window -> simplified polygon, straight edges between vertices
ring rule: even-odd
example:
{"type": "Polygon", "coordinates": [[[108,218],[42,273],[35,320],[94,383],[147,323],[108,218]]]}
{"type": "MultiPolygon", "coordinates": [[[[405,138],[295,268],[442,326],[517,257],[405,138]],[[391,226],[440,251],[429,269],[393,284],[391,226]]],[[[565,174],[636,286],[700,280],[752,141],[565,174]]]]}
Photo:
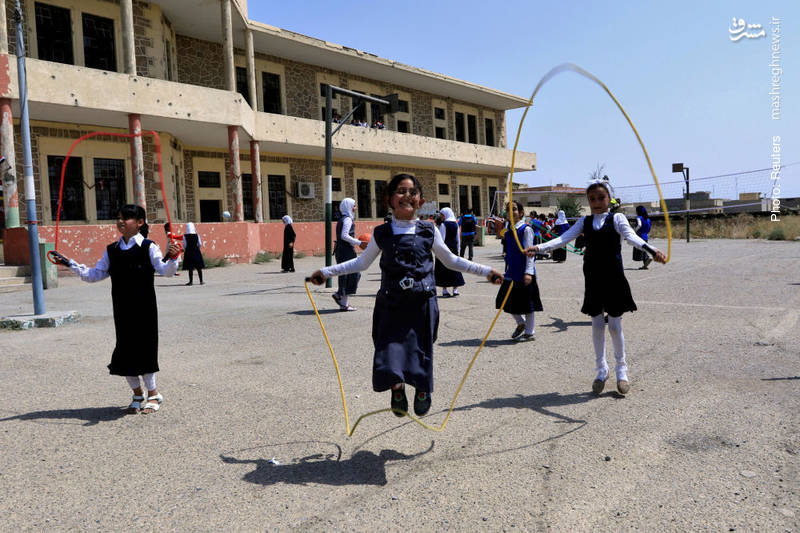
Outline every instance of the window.
{"type": "Polygon", "coordinates": [[[170,41],[166,40],[164,41],[165,51],[166,68],[167,70],[166,74],[168,82],[174,80],[173,76],[172,53],[171,45],[170,41]]]}
{"type": "Polygon", "coordinates": [[[179,219],[184,218],[183,213],[183,203],[181,191],[181,185],[180,170],[179,166],[175,165],[174,168],[175,185],[176,203],[176,214],[179,219]]]}
{"type": "MultiPolygon", "coordinates": [[[[472,199],[471,207],[473,210],[473,214],[477,217],[481,217],[481,203],[480,186],[471,186],[471,201],[472,199]]],[[[463,212],[466,206],[461,206],[461,211],[463,212]]]]}
{"type": "Polygon", "coordinates": [[[86,67],[112,71],[116,71],[116,59],[114,37],[114,24],[112,19],[82,13],[83,31],[84,53],[84,63],[86,67]]]}
{"type": "Polygon", "coordinates": [[[243,214],[245,220],[253,220],[255,217],[253,207],[253,181],[252,174],[248,173],[242,173],[242,192],[243,214]]]}
{"type": "Polygon", "coordinates": [[[473,144],[477,144],[477,117],[474,115],[467,115],[468,142],[473,144]]]}
{"type": "Polygon", "coordinates": [[[434,118],[444,120],[445,118],[445,109],[438,107],[434,107],[434,118]]]}
{"type": "Polygon", "coordinates": [[[442,209],[446,207],[452,207],[450,203],[451,202],[440,202],[439,204],[439,208],[442,209]]]}
{"type": "Polygon", "coordinates": [[[408,133],[410,132],[409,123],[410,122],[398,120],[397,123],[397,131],[400,132],[404,133],[408,133]]]}
{"type": "Polygon", "coordinates": [[[409,102],[405,100],[398,100],[398,112],[407,113],[409,112],[409,102]]]}
{"type": "MultiPolygon", "coordinates": [[[[320,96],[325,97],[327,96],[327,88],[328,84],[320,83],[320,96]]],[[[336,99],[338,95],[334,92],[332,95],[332,99],[336,99]]]]}
{"type": "Polygon", "coordinates": [[[468,186],[464,185],[459,185],[459,209],[463,212],[469,205],[469,195],[468,186]]]}
{"type": "Polygon", "coordinates": [[[335,192],[341,192],[342,190],[342,183],[341,178],[336,177],[332,177],[332,191],[335,192]]]}
{"type": "Polygon", "coordinates": [[[125,202],[125,183],[124,160],[120,159],[107,159],[95,158],[93,162],[94,166],[94,174],[97,220],[109,220],[116,219],[118,211],[125,202]]]}
{"type": "Polygon", "coordinates": [[[485,119],[485,127],[486,145],[491,146],[495,146],[494,135],[494,123],[492,119],[485,119]]]}
{"type": "Polygon", "coordinates": [[[439,183],[438,186],[438,193],[441,195],[449,195],[449,184],[445,183],[439,183]]]}
{"type": "MultiPolygon", "coordinates": [[[[375,103],[370,103],[371,115],[372,119],[372,123],[379,122],[384,123],[383,109],[383,105],[375,103]]],[[[372,94],[372,96],[378,98],[382,97],[379,95],[372,94]]]]}
{"type": "Polygon", "coordinates": [[[200,200],[200,222],[221,222],[221,215],[220,200],[200,200]]]}
{"type": "Polygon", "coordinates": [[[441,139],[446,139],[446,135],[445,128],[443,127],[435,127],[435,137],[441,139]]]}
{"type": "Polygon", "coordinates": [[[238,67],[238,65],[235,69],[236,73],[236,89],[238,93],[242,95],[245,100],[251,105],[253,104],[250,98],[247,68],[245,67],[238,67]]]}
{"type": "Polygon", "coordinates": [[[492,205],[492,215],[498,214],[498,207],[496,204],[496,197],[497,187],[491,186],[488,189],[489,193],[489,197],[490,205],[492,205]]]}
{"type": "Polygon", "coordinates": [[[351,116],[352,120],[351,121],[352,123],[365,122],[367,121],[366,102],[354,97],[352,100],[352,105],[354,109],[353,113],[351,116]]]}
{"type": "Polygon", "coordinates": [[[219,188],[221,185],[220,172],[202,171],[198,171],[198,186],[201,188],[219,188]]]}
{"type": "Polygon", "coordinates": [[[280,220],[283,216],[287,214],[287,202],[285,180],[285,175],[268,175],[267,182],[268,186],[269,216],[270,220],[280,220]]]}
{"type": "Polygon", "coordinates": [[[280,82],[280,75],[267,72],[262,72],[262,83],[264,106],[264,112],[278,114],[282,113],[280,82]]]}
{"type": "Polygon", "coordinates": [[[387,182],[383,180],[379,180],[374,182],[376,202],[376,218],[381,218],[385,217],[388,213],[388,207],[385,195],[386,190],[387,182]]]}
{"type": "MultiPolygon", "coordinates": [[[[60,220],[85,220],[85,212],[83,187],[82,161],[79,157],[71,157],[68,162],[64,178],[60,220]]],[[[61,182],[61,171],[65,156],[48,156],[48,174],[50,190],[52,220],[56,220],[58,211],[59,193],[61,182]]]]}
{"type": "Polygon", "coordinates": [[[35,2],[35,12],[38,52],[39,59],[68,64],[74,64],[72,41],[70,10],[37,2],[35,2]]]}
{"type": "Polygon", "coordinates": [[[358,208],[358,216],[361,218],[372,218],[371,201],[370,181],[365,179],[357,179],[357,196],[356,200],[358,208]]]}
{"type": "Polygon", "coordinates": [[[464,142],[466,139],[464,130],[465,122],[464,114],[460,112],[455,112],[455,125],[456,141],[460,142],[464,142]]]}

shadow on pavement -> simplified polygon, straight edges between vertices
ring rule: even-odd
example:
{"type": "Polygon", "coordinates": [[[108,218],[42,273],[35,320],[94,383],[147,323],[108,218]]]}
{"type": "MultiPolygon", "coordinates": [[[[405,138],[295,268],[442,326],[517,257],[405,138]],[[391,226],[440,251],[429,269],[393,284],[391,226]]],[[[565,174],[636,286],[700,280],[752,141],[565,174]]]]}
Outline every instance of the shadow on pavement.
{"type": "Polygon", "coordinates": [[[761,381],[771,381],[792,380],[800,380],[800,376],[792,376],[790,377],[782,377],[766,378],[762,378],[761,381]]]}
{"type": "Polygon", "coordinates": [[[334,454],[315,454],[300,458],[289,464],[276,464],[264,459],[238,459],[220,454],[222,462],[229,464],[254,464],[256,469],[242,476],[244,481],[264,485],[283,483],[305,485],[311,483],[316,483],[336,486],[349,485],[373,485],[382,486],[387,484],[385,464],[390,461],[407,461],[431,452],[435,443],[431,441],[430,447],[420,453],[409,455],[392,450],[384,449],[378,454],[368,451],[357,451],[350,459],[342,460],[334,454]]]}
{"type": "Polygon", "coordinates": [[[127,416],[125,409],[117,406],[111,407],[95,407],[75,409],[70,409],[43,411],[37,411],[5,418],[0,419],[0,422],[15,420],[60,420],[73,419],[86,421],[85,426],[90,426],[95,425],[101,422],[109,422],[127,416]]]}
{"type": "Polygon", "coordinates": [[[589,392],[562,395],[555,392],[527,396],[517,395],[513,397],[489,399],[476,404],[459,407],[453,411],[469,410],[475,408],[498,409],[510,408],[519,409],[530,409],[544,415],[552,417],[563,423],[586,423],[585,420],[572,418],[552,411],[547,408],[584,403],[598,398],[589,392]]]}
{"type": "MultiPolygon", "coordinates": [[[[445,342],[440,342],[436,344],[439,346],[450,346],[473,347],[479,347],[483,338],[476,338],[474,339],[462,339],[445,342]]],[[[491,347],[515,345],[520,343],[510,338],[508,339],[504,339],[498,340],[488,339],[484,345],[484,347],[491,347]]]]}
{"type": "Polygon", "coordinates": [[[553,322],[549,324],[541,324],[540,327],[549,327],[556,328],[556,332],[560,332],[567,331],[568,327],[573,326],[591,326],[591,321],[564,322],[564,320],[550,316],[553,322]]]}

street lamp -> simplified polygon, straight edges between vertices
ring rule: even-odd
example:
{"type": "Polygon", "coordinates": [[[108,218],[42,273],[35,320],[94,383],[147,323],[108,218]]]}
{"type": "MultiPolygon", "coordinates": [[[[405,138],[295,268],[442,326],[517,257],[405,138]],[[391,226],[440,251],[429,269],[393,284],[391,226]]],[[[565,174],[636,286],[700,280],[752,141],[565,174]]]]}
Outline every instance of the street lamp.
{"type": "Polygon", "coordinates": [[[690,203],[690,198],[689,194],[690,192],[689,185],[690,181],[689,168],[682,163],[673,163],[672,168],[672,173],[682,173],[684,177],[686,189],[685,201],[686,219],[686,239],[687,243],[690,242],[690,221],[689,217],[690,203]]]}

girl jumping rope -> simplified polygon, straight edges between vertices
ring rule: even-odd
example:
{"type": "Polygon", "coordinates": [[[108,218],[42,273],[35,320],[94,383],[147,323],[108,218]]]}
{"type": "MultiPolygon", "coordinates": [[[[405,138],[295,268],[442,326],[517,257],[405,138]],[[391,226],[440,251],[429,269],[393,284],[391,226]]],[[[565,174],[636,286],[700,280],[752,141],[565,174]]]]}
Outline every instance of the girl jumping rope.
{"type": "Polygon", "coordinates": [[[492,282],[501,283],[502,275],[490,267],[471,262],[457,256],[450,251],[432,222],[419,220],[415,212],[425,203],[421,185],[417,178],[408,174],[398,174],[392,178],[386,189],[388,203],[393,212],[393,220],[375,228],[372,238],[363,253],[357,258],[315,271],[310,278],[312,282],[320,286],[327,277],[344,275],[365,270],[380,254],[381,282],[374,309],[372,336],[375,349],[373,365],[373,388],[377,393],[392,389],[390,405],[396,416],[403,416],[409,408],[404,387],[406,383],[415,387],[414,412],[419,416],[426,414],[431,406],[431,394],[433,390],[433,345],[437,337],[439,316],[434,275],[434,253],[448,268],[487,277],[492,282]]]}
{"type": "Polygon", "coordinates": [[[530,247],[525,250],[528,255],[545,252],[565,245],[583,232],[587,246],[584,255],[585,296],[581,311],[592,317],[592,333],[596,359],[596,377],[592,385],[593,392],[599,395],[604,388],[609,372],[605,354],[605,329],[604,312],[608,313],[608,325],[615,351],[617,390],[622,394],[629,393],[630,387],[627,371],[625,347],[621,321],[623,313],[637,309],[632,297],[629,285],[625,277],[622,263],[620,235],[630,244],[651,254],[656,262],[665,263],[667,259],[662,252],[654,248],[637,236],[622,213],[609,214],[609,206],[613,192],[607,180],[599,179],[591,182],[586,191],[592,214],[580,219],[564,234],[546,243],[530,247]]]}
{"type": "Polygon", "coordinates": [[[158,245],[142,236],[140,232],[146,226],[144,209],[136,205],[128,204],[122,206],[118,215],[117,228],[122,235],[120,239],[108,246],[93,269],[62,256],[58,257],[86,282],[98,282],[110,276],[113,312],[116,335],[116,344],[108,367],[111,374],[124,376],[133,391],[133,398],[128,408],[128,414],[141,413],[146,414],[158,411],[164,398],[156,388],[155,372],[159,371],[158,360],[158,330],[156,297],[154,287],[154,274],[173,276],[177,271],[180,246],[173,243],[168,246],[168,259],[164,262],[158,245]],[[144,384],[148,392],[146,403],[139,377],[143,376],[144,384]]]}

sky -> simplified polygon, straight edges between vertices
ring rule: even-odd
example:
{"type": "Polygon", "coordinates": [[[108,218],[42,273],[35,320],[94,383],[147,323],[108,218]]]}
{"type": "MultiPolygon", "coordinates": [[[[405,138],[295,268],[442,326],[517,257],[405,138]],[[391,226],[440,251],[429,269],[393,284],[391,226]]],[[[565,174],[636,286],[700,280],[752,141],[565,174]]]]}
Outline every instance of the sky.
{"type": "MultiPolygon", "coordinates": [[[[573,62],[602,80],[624,107],[642,137],[660,182],[680,180],[683,176],[672,173],[672,163],[681,162],[689,168],[692,179],[771,167],[776,144],[782,164],[800,163],[800,31],[800,1],[637,2],[572,2],[440,0],[395,2],[305,1],[300,3],[249,1],[249,18],[527,98],[549,69],[566,62],[573,62]],[[772,59],[773,34],[779,29],[779,76],[773,81],[772,59]],[[773,120],[771,92],[779,92],[780,118],[773,120]],[[739,19],[758,27],[740,30],[739,19]],[[762,28],[767,36],[756,37],[762,28]]],[[[537,153],[537,171],[515,174],[515,180],[536,186],[562,183],[583,187],[598,164],[617,186],[647,184],[653,181],[636,138],[614,103],[598,85],[572,72],[564,72],[541,87],[520,131],[521,109],[506,113],[509,148],[520,130],[519,150],[537,153]]],[[[780,197],[800,196],[800,164],[784,168],[775,184],[781,185],[780,197]]]]}

